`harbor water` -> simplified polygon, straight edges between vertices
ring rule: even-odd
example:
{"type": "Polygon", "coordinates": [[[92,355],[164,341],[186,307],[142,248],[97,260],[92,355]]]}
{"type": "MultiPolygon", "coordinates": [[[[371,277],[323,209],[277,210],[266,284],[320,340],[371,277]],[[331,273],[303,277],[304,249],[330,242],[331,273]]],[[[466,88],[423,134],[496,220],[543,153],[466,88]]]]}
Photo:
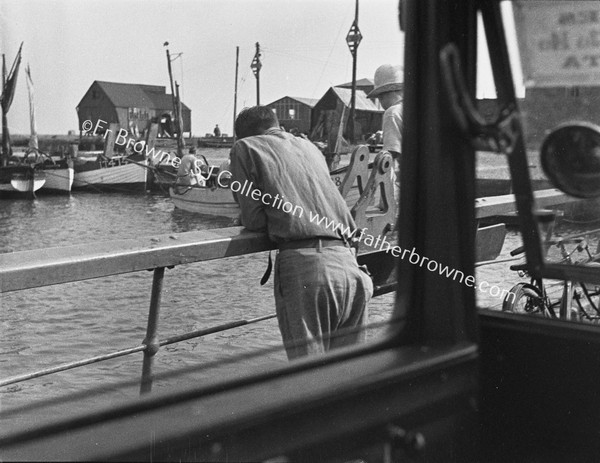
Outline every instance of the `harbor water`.
{"type": "MultiPolygon", "coordinates": [[[[0,294],[0,380],[78,360],[140,345],[145,337],[153,273],[148,271],[0,294]]],[[[0,199],[0,252],[4,253],[94,243],[138,237],[231,227],[231,219],[194,214],[174,208],[168,196],[162,193],[99,193],[74,191],[70,196],[38,195],[36,200],[0,199]]],[[[273,277],[262,287],[259,282],[267,266],[268,252],[179,266],[166,270],[160,311],[159,332],[161,339],[230,322],[274,314],[273,277]]],[[[155,357],[154,370],[158,375],[183,368],[198,368],[187,380],[201,382],[287,363],[276,319],[268,320],[163,347],[155,357]],[[259,353],[250,359],[244,358],[250,353],[259,353]]],[[[66,396],[99,387],[106,403],[139,393],[139,385],[126,392],[113,390],[111,384],[126,381],[140,383],[143,353],[127,356],[14,384],[0,388],[0,413],[20,407],[34,400],[66,396]]],[[[371,301],[371,321],[381,321],[390,317],[394,296],[390,294],[371,301]]],[[[204,150],[209,162],[216,164],[226,159],[229,150],[204,150]]],[[[176,379],[156,379],[152,390],[166,389],[180,382],[176,379]]]]}
{"type": "MultiPolygon", "coordinates": [[[[153,272],[138,272],[111,277],[8,293],[0,295],[0,380],[61,364],[140,345],[145,336],[153,272]]],[[[73,192],[70,196],[39,196],[34,200],[20,199],[0,200],[0,252],[4,253],[156,235],[229,227],[231,219],[198,215],[175,209],[167,195],[159,193],[138,194],[73,192]]],[[[234,321],[274,314],[272,278],[264,287],[259,283],[267,264],[267,252],[181,266],[166,270],[159,323],[160,338],[165,338],[234,321]]],[[[285,364],[286,360],[276,320],[269,320],[163,347],[155,358],[155,371],[168,377],[155,380],[154,390],[166,389],[181,382],[176,377],[169,381],[168,373],[182,368],[196,368],[186,381],[202,382],[285,364]],[[249,358],[246,354],[261,351],[265,353],[249,358]]],[[[96,400],[107,402],[137,395],[139,386],[126,393],[112,388],[111,384],[124,381],[140,382],[143,353],[132,355],[7,386],[0,388],[0,412],[17,408],[37,399],[50,399],[92,389],[100,390],[96,400]]],[[[505,263],[480,268],[475,276],[508,291],[520,278],[505,263]]],[[[391,316],[394,298],[392,293],[371,300],[370,322],[383,322],[391,316]]],[[[479,306],[500,309],[502,300],[487,294],[477,294],[479,306]]],[[[509,231],[501,257],[521,244],[520,235],[515,231],[509,231]]],[[[211,163],[221,163],[227,156],[228,150],[210,150],[205,154],[211,163]]]]}

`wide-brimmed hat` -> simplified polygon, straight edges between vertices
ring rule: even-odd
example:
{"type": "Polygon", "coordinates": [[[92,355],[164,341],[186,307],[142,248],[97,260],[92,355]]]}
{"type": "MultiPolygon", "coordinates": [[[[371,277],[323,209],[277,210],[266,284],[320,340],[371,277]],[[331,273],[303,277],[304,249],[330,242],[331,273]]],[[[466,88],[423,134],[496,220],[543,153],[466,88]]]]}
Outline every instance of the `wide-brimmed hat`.
{"type": "Polygon", "coordinates": [[[381,94],[386,92],[402,90],[403,88],[403,67],[399,65],[384,64],[377,68],[374,77],[374,89],[368,94],[368,98],[376,98],[381,94]]]}

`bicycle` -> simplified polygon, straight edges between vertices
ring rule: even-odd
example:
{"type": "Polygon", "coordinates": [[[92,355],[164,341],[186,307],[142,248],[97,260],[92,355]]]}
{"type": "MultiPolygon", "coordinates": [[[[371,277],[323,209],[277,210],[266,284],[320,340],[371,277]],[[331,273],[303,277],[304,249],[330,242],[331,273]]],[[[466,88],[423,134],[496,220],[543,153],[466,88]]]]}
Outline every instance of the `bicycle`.
{"type": "MultiPolygon", "coordinates": [[[[600,286],[577,282],[566,281],[562,282],[562,296],[556,300],[552,300],[542,279],[531,277],[529,283],[522,282],[515,285],[503,301],[502,311],[509,312],[542,316],[551,318],[582,321],[592,323],[600,323],[600,286]]],[[[575,265],[587,264],[600,266],[600,241],[595,255],[590,252],[588,240],[583,237],[600,230],[582,233],[555,240],[546,240],[546,249],[556,246],[560,252],[561,258],[560,262],[575,265]],[[572,256],[576,253],[586,253],[583,260],[575,261],[572,256]],[[574,249],[569,252],[566,245],[575,244],[574,249]]],[[[510,265],[511,270],[518,272],[520,276],[527,276],[527,264],[510,265]]],[[[511,251],[511,257],[524,253],[524,246],[511,251]]]]}

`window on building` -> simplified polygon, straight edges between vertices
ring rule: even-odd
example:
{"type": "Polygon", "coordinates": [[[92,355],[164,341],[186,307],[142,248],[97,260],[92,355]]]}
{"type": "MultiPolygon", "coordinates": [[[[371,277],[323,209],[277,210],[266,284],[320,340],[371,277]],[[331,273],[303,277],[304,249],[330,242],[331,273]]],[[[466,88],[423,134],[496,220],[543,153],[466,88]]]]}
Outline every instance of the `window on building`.
{"type": "Polygon", "coordinates": [[[295,109],[291,108],[288,111],[288,119],[296,119],[296,113],[295,109]]]}

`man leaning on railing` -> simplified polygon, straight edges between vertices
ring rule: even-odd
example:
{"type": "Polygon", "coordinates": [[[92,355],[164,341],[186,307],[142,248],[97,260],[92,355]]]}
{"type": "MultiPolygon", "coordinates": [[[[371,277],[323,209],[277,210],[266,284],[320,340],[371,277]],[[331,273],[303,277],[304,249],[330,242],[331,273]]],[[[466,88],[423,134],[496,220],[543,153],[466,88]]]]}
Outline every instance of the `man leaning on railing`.
{"type": "Polygon", "coordinates": [[[231,152],[232,185],[245,185],[235,194],[241,208],[241,223],[250,230],[266,231],[279,248],[275,267],[274,288],[277,317],[287,355],[290,360],[301,356],[325,352],[332,348],[349,345],[364,340],[365,333],[363,328],[367,321],[367,304],[373,294],[373,285],[369,276],[357,264],[354,250],[348,238],[337,228],[325,227],[321,221],[311,220],[318,215],[346,227],[357,228],[344,200],[331,180],[323,155],[310,141],[287,133],[280,129],[276,115],[267,107],[257,106],[241,111],[235,122],[235,131],[238,139],[231,152]]]}

